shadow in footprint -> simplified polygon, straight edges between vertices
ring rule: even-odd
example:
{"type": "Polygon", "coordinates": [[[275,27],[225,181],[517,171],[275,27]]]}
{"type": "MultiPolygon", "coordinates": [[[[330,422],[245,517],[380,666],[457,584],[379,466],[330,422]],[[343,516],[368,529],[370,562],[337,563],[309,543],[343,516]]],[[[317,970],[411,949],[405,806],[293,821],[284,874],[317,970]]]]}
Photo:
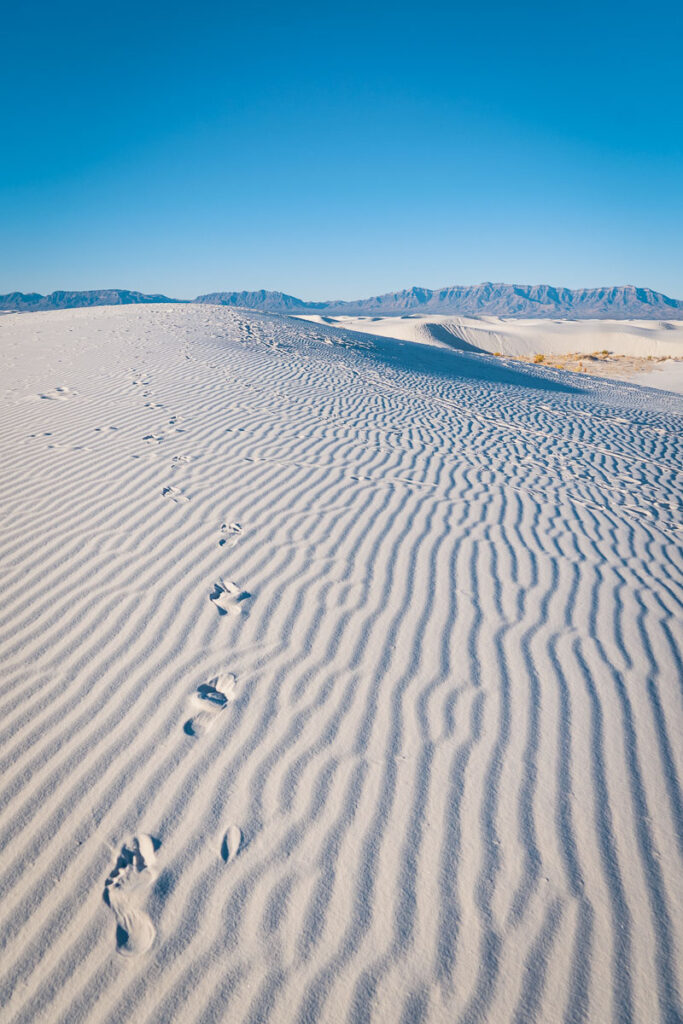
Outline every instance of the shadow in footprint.
{"type": "Polygon", "coordinates": [[[228,863],[236,858],[243,845],[243,838],[242,833],[238,826],[233,824],[229,826],[223,838],[221,845],[221,856],[224,862],[228,863]]]}
{"type": "Polygon", "coordinates": [[[221,526],[221,532],[222,536],[219,542],[219,546],[225,546],[234,547],[238,540],[242,532],[242,526],[238,523],[231,523],[227,524],[223,523],[221,526]]]}
{"type": "Polygon", "coordinates": [[[133,956],[147,952],[154,942],[156,931],[150,918],[140,906],[145,892],[156,877],[156,852],[161,846],[160,840],[146,834],[141,834],[122,846],[115,865],[104,883],[103,900],[114,913],[116,922],[116,950],[124,956],[133,956]]]}
{"type": "Polygon", "coordinates": [[[233,581],[226,581],[222,579],[214,585],[214,589],[210,595],[210,599],[215,605],[220,615],[242,615],[246,609],[245,603],[251,599],[252,595],[240,587],[233,581]]]}
{"type": "Polygon", "coordinates": [[[236,676],[232,673],[224,673],[214,678],[207,684],[200,685],[191,699],[193,704],[197,710],[196,714],[186,722],[183,727],[184,732],[190,736],[202,736],[215,724],[217,717],[235,697],[236,691],[236,676]]]}
{"type": "Polygon", "coordinates": [[[171,485],[168,485],[162,489],[162,496],[167,497],[176,503],[187,503],[190,499],[185,495],[181,489],[171,485]]]}
{"type": "Polygon", "coordinates": [[[55,401],[63,401],[75,396],[77,392],[73,392],[69,387],[63,386],[55,387],[51,392],[42,393],[38,395],[39,399],[55,401]]]}

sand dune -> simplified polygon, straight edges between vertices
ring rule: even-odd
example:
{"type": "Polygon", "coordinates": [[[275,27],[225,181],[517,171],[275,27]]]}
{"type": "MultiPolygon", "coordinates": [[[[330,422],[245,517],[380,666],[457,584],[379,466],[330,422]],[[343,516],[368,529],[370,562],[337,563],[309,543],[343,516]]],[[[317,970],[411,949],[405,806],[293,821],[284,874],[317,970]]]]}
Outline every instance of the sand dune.
{"type": "Polygon", "coordinates": [[[590,353],[604,348],[622,355],[683,358],[683,322],[647,320],[578,320],[516,319],[493,316],[469,317],[433,315],[359,317],[306,315],[299,318],[381,336],[459,349],[508,355],[563,354],[570,352],[590,353]]]}
{"type": "Polygon", "coordinates": [[[0,612],[0,1001],[3,1023],[396,1022],[680,1022],[682,801],[681,506],[682,400],[664,393],[291,319],[218,307],[150,305],[3,316],[0,320],[3,372],[3,591],[0,612]]]}

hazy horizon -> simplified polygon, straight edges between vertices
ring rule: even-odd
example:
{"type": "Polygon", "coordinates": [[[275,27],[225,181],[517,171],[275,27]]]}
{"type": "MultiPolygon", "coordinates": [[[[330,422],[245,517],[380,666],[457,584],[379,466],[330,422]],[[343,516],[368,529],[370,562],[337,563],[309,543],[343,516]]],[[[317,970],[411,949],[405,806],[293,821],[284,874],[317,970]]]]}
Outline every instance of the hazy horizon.
{"type": "Polygon", "coordinates": [[[306,302],[343,302],[368,299],[386,294],[408,292],[415,288],[434,292],[455,288],[473,289],[483,285],[499,285],[503,284],[514,287],[525,287],[544,286],[560,289],[568,288],[572,291],[610,289],[631,287],[650,290],[681,302],[682,296],[666,292],[649,284],[640,282],[615,282],[572,286],[561,283],[545,281],[496,281],[488,279],[471,282],[460,281],[434,286],[421,283],[416,283],[388,289],[384,292],[368,291],[362,295],[341,295],[337,294],[323,295],[289,292],[282,288],[257,286],[252,288],[226,286],[213,289],[203,289],[192,295],[175,293],[167,289],[144,289],[133,285],[104,285],[89,287],[58,287],[42,290],[35,288],[0,289],[0,294],[10,294],[14,292],[26,294],[36,293],[46,296],[56,292],[87,292],[118,291],[135,292],[146,295],[156,294],[179,301],[191,302],[199,296],[215,293],[265,292],[288,295],[306,302]]]}

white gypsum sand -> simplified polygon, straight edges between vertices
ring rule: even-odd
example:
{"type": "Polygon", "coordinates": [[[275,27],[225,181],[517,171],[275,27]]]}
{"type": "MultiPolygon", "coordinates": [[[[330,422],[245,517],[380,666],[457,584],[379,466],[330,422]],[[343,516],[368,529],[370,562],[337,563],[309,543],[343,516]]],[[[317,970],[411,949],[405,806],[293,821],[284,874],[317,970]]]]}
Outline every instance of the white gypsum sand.
{"type": "Polygon", "coordinates": [[[621,367],[598,365],[590,369],[598,375],[608,370],[610,375],[681,393],[681,365],[678,361],[683,360],[683,321],[629,320],[567,320],[506,318],[495,316],[470,317],[416,314],[400,316],[325,317],[318,315],[307,315],[300,318],[349,330],[440,347],[518,357],[535,356],[565,356],[571,353],[588,355],[606,351],[617,357],[666,360],[663,366],[651,365],[658,370],[648,381],[638,366],[631,365],[630,359],[624,358],[621,367]]]}
{"type": "Polygon", "coordinates": [[[3,1022],[260,1022],[673,1022],[681,1014],[681,467],[683,402],[673,395],[512,362],[365,336],[292,319],[207,306],[132,306],[4,316],[0,321],[3,367],[0,864],[0,1000],[3,1022]]]}

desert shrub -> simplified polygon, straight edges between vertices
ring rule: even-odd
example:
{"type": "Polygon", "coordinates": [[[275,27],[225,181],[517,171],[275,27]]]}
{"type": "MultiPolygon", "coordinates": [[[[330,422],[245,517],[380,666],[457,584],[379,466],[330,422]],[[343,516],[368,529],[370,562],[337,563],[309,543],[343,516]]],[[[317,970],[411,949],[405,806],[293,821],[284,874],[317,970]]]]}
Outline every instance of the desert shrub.
{"type": "Polygon", "coordinates": [[[544,355],[540,353],[539,353],[534,356],[533,362],[538,364],[539,363],[543,363],[545,359],[544,355]]]}

